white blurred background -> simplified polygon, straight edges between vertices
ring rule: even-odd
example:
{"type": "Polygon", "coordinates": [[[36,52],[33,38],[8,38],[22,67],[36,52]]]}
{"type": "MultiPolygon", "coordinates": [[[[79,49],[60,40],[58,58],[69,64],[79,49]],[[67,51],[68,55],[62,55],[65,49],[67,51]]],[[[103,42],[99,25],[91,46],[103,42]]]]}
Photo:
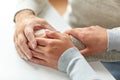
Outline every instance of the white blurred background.
{"type": "MultiPolygon", "coordinates": [[[[65,74],[61,73],[58,71],[45,67],[39,65],[33,66],[32,64],[30,65],[21,59],[16,52],[15,47],[14,49],[13,37],[15,29],[15,26],[13,20],[15,10],[16,6],[16,0],[1,0],[0,5],[0,80],[68,80],[68,78],[65,74]]],[[[106,80],[110,80],[112,77],[104,68],[104,67],[97,69],[99,68],[95,67],[98,74],[106,80]],[[109,77],[110,79],[106,79],[104,78],[109,77]]],[[[65,12],[61,11],[58,13],[62,14],[65,12]]],[[[52,0],[50,1],[54,1],[56,0],[52,0]]],[[[58,9],[57,7],[56,9],[58,9]]],[[[112,80],[114,80],[113,78],[112,80]]],[[[54,6],[54,3],[53,4],[54,6]]]]}

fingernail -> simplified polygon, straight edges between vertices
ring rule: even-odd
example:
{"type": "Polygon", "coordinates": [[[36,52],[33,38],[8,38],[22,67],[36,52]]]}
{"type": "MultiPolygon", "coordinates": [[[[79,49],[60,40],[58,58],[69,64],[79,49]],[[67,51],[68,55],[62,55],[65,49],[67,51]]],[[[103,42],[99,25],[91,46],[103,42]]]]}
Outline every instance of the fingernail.
{"type": "Polygon", "coordinates": [[[21,56],[21,58],[27,61],[28,60],[27,56],[21,56]]]}
{"type": "Polygon", "coordinates": [[[32,58],[32,54],[31,51],[27,53],[26,52],[26,56],[28,60],[32,58]]]}
{"type": "Polygon", "coordinates": [[[27,56],[23,55],[21,55],[21,58],[27,61],[28,60],[27,56]]]}
{"type": "Polygon", "coordinates": [[[36,46],[33,44],[32,45],[32,46],[34,50],[36,46]]]}
{"type": "Polygon", "coordinates": [[[27,60],[32,58],[32,56],[31,55],[27,55],[27,60]]]}
{"type": "Polygon", "coordinates": [[[32,42],[31,44],[33,49],[35,49],[37,44],[36,42],[32,42]]]}

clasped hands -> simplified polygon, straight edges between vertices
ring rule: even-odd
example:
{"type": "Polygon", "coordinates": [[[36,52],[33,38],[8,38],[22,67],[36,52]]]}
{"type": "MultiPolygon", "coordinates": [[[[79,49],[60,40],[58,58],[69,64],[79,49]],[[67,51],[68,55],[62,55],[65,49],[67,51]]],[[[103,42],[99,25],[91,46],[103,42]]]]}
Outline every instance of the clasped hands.
{"type": "Polygon", "coordinates": [[[14,37],[14,41],[16,49],[21,58],[22,58],[29,61],[39,64],[51,67],[55,69],[57,69],[57,67],[58,61],[63,52],[69,48],[74,47],[74,46],[69,37],[68,34],[62,33],[61,33],[57,31],[49,24],[44,20],[39,18],[34,15],[33,14],[33,13],[29,11],[29,13],[25,12],[23,12],[19,13],[16,17],[16,28],[14,37]],[[47,29],[44,34],[35,34],[36,30],[47,29]],[[66,44],[67,42],[67,46],[66,44]]]}
{"type": "Polygon", "coordinates": [[[68,34],[58,32],[58,31],[45,30],[45,33],[43,34],[36,34],[35,37],[37,44],[36,48],[32,49],[32,47],[33,46],[28,45],[31,47],[30,50],[31,48],[32,58],[29,60],[32,62],[43,65],[51,67],[55,69],[57,69],[57,67],[58,61],[63,52],[68,49],[72,47],[74,47],[74,45],[71,41],[68,34]]]}
{"type": "Polygon", "coordinates": [[[57,67],[58,61],[63,52],[68,49],[72,47],[75,47],[71,40],[70,39],[69,35],[72,35],[79,39],[86,47],[86,48],[80,51],[84,56],[93,55],[99,54],[106,51],[107,49],[107,30],[99,26],[94,26],[83,28],[79,28],[68,30],[64,33],[61,33],[57,31],[49,24],[44,20],[37,17],[30,11],[24,12],[24,11],[20,13],[16,16],[16,28],[14,37],[14,41],[16,49],[19,54],[23,59],[28,60],[35,63],[51,67],[55,69],[57,69],[57,67]],[[40,30],[42,29],[45,29],[45,33],[43,34],[35,34],[35,31],[40,30]]]}

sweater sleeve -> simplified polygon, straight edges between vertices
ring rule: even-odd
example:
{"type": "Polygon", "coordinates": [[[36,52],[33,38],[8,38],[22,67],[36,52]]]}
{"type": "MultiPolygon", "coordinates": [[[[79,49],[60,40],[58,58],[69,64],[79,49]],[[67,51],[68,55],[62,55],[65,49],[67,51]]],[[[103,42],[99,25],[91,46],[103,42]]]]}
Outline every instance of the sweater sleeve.
{"type": "Polygon", "coordinates": [[[70,78],[70,80],[100,80],[96,75],[96,73],[95,72],[87,62],[84,57],[80,54],[78,49],[74,47],[72,48],[71,48],[65,51],[60,58],[58,62],[58,69],[63,72],[66,72],[70,78]]]}
{"type": "Polygon", "coordinates": [[[120,51],[120,27],[117,28],[112,29],[108,29],[107,31],[108,35],[108,51],[114,50],[119,51],[120,51]]]}
{"type": "Polygon", "coordinates": [[[49,0],[17,0],[17,2],[15,14],[20,11],[25,9],[29,9],[33,11],[36,15],[40,13],[41,12],[48,1],[49,0]]]}

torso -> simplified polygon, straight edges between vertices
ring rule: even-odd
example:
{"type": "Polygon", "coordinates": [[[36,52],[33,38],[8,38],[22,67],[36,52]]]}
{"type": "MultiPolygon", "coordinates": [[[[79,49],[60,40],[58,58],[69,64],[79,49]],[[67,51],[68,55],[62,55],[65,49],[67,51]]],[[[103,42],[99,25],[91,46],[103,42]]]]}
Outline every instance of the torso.
{"type": "Polygon", "coordinates": [[[69,0],[70,6],[68,11],[69,11],[67,16],[68,20],[68,22],[72,25],[70,26],[79,27],[77,26],[81,27],[84,27],[94,25],[99,25],[104,27],[107,28],[119,27],[120,25],[120,0],[69,0]]]}

